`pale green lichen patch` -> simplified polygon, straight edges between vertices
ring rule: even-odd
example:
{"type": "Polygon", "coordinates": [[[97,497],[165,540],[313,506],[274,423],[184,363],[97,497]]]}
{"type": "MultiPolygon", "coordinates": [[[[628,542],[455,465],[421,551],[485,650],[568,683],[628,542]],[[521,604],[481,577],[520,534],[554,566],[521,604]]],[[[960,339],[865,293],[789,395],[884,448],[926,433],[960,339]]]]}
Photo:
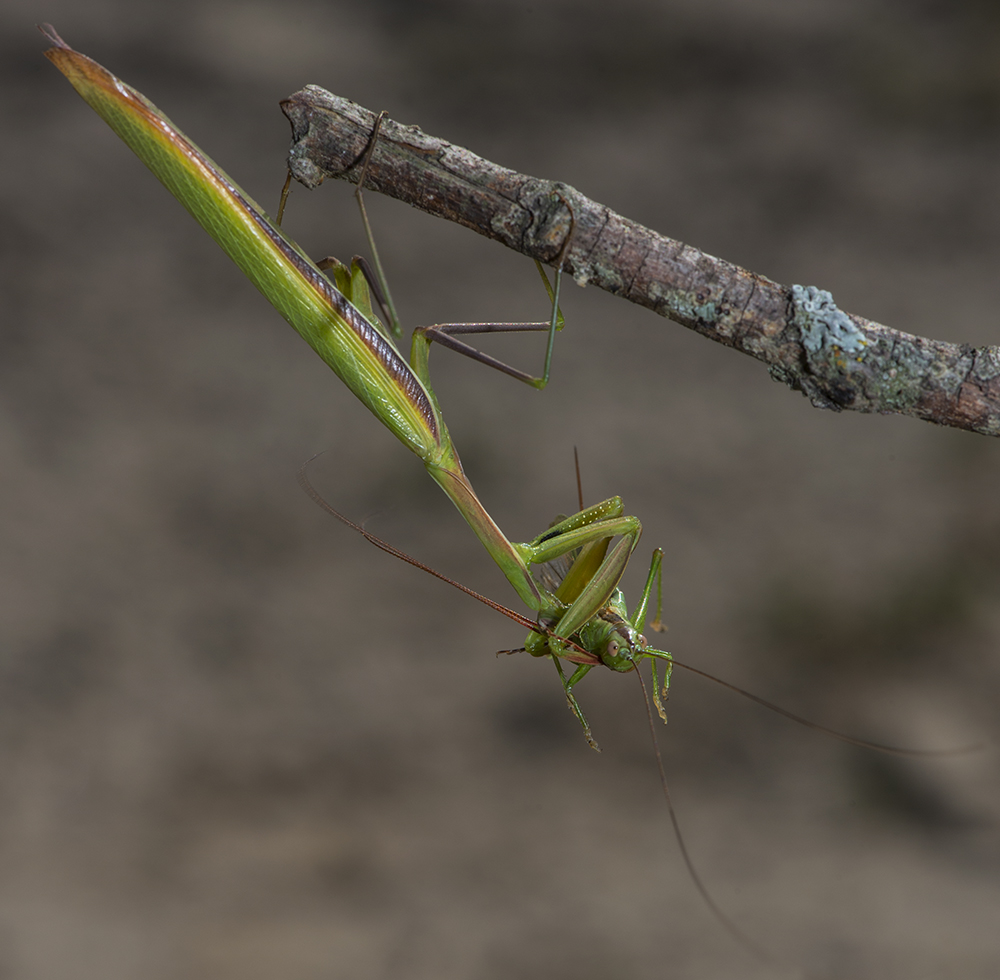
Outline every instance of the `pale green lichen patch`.
{"type": "Polygon", "coordinates": [[[792,322],[798,328],[803,345],[809,354],[819,354],[824,348],[832,352],[841,352],[861,358],[870,341],[848,315],[838,309],[830,292],[811,286],[792,285],[791,290],[793,309],[792,322]]]}
{"type": "Polygon", "coordinates": [[[898,335],[891,347],[869,355],[870,367],[875,369],[870,376],[869,391],[874,407],[879,411],[906,413],[911,411],[928,397],[928,391],[935,391],[947,399],[956,399],[973,366],[973,351],[968,348],[961,349],[957,358],[939,345],[906,335],[898,335]]]}
{"type": "Polygon", "coordinates": [[[650,297],[654,302],[655,311],[685,325],[697,328],[700,325],[717,326],[720,318],[720,313],[717,302],[713,299],[704,297],[702,293],[670,288],[658,282],[651,282],[648,288],[650,297]]]}
{"type": "Polygon", "coordinates": [[[878,411],[898,413],[905,413],[919,402],[922,390],[920,363],[905,363],[905,357],[900,364],[883,371],[875,379],[874,403],[878,411]]]}

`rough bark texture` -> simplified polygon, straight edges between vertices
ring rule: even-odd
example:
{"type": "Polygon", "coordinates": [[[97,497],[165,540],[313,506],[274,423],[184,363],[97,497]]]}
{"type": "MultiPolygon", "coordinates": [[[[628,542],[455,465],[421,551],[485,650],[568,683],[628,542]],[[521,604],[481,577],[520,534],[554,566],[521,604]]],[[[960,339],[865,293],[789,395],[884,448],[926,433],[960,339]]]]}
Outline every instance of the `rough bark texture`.
{"type": "MultiPolygon", "coordinates": [[[[594,284],[767,363],[771,376],[804,393],[816,407],[908,415],[993,436],[1000,435],[1000,348],[952,344],[909,334],[839,310],[828,293],[813,287],[785,286],[648,229],[591,200],[566,184],[538,179],[503,168],[453,144],[385,118],[368,171],[365,185],[430,213],[457,222],[526,255],[552,264],[575,220],[564,267],[580,283],[594,284]]],[[[359,163],[370,138],[377,114],[317,86],[308,86],[281,103],[294,131],[288,166],[297,180],[313,188],[329,176],[357,181],[359,163]]]]}

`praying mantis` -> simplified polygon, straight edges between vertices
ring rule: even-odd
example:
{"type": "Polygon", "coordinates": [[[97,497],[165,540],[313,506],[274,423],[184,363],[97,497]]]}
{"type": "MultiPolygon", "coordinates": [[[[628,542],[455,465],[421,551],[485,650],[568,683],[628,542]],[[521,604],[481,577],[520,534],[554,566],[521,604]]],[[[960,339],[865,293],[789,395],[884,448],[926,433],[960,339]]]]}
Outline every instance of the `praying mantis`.
{"type": "MultiPolygon", "coordinates": [[[[505,371],[539,388],[547,383],[554,333],[561,324],[559,305],[562,247],[553,285],[539,265],[553,307],[548,324],[444,324],[415,330],[408,364],[394,343],[399,327],[393,312],[388,328],[375,315],[365,266],[356,259],[349,267],[332,259],[316,264],[240,187],[146,98],[94,61],[69,47],[48,24],[41,30],[53,46],[44,53],[94,109],[216,241],[243,272],[369,410],[422,461],[429,475],[446,493],[535,618],[523,617],[489,600],[483,600],[529,629],[523,650],[554,662],[569,705],[592,748],[598,748],[573,689],[595,665],[619,672],[634,671],[642,658],[650,659],[654,700],[661,718],[672,662],[670,653],[652,647],[642,632],[655,582],[660,584],[663,552],[656,548],[638,604],[630,614],[618,585],[642,532],[638,518],[626,515],[620,497],[614,497],[558,521],[529,542],[510,542],[481,503],[462,467],[429,379],[429,354],[432,341],[463,349],[452,335],[500,329],[549,329],[544,375],[536,378],[502,365],[505,371]],[[567,567],[558,584],[530,567],[558,561],[567,567]],[[657,661],[666,664],[662,685],[657,675],[657,661]]],[[[370,232],[360,196],[365,228],[370,232]]]]}

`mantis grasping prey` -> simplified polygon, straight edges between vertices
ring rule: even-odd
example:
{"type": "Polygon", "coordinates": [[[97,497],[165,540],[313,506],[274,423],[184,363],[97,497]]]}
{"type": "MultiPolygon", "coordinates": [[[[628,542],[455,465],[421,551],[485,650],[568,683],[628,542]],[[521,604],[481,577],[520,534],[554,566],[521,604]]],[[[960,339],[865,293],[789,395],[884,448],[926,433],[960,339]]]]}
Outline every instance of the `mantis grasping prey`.
{"type": "MultiPolygon", "coordinates": [[[[597,748],[572,688],[597,664],[621,672],[632,671],[643,656],[652,662],[654,699],[664,718],[655,661],[665,660],[664,694],[669,680],[671,655],[651,647],[642,632],[654,580],[659,580],[663,552],[656,549],[639,603],[630,617],[618,584],[642,531],[638,519],[624,514],[621,498],[615,497],[558,521],[531,541],[519,544],[509,541],[482,505],[464,472],[428,378],[429,344],[453,333],[508,329],[516,325],[442,325],[415,331],[409,365],[399,354],[390,331],[375,316],[362,265],[325,262],[328,276],[213,161],[206,156],[147,99],[91,59],[70,48],[50,26],[41,29],[54,46],[45,53],[82,96],[190,212],[272,304],[380,421],[422,460],[428,472],[451,499],[523,601],[537,616],[525,642],[525,651],[554,661],[570,706],[592,747],[597,748]],[[561,583],[546,585],[529,568],[559,559],[570,560],[561,583]],[[575,665],[568,677],[560,661],[575,665]]],[[[550,323],[521,325],[519,329],[549,329],[549,343],[544,375],[537,379],[509,368],[508,372],[541,388],[547,379],[553,335],[561,319],[558,306],[560,272],[551,287],[542,271],[553,304],[550,323]]]]}
{"type": "MultiPolygon", "coordinates": [[[[276,308],[378,419],[421,459],[431,476],[446,492],[535,617],[534,621],[488,602],[528,628],[525,650],[554,661],[569,703],[591,745],[595,746],[585,717],[574,695],[574,686],[597,664],[622,672],[632,671],[644,656],[652,662],[656,706],[663,715],[656,669],[658,659],[666,663],[665,690],[673,661],[668,653],[652,648],[641,634],[655,581],[659,581],[663,552],[656,550],[637,607],[630,617],[618,584],[642,530],[638,519],[625,515],[617,497],[564,518],[527,543],[511,543],[487,513],[465,475],[428,378],[429,343],[459,331],[453,325],[416,331],[409,364],[400,356],[391,333],[373,313],[368,283],[360,264],[325,263],[327,276],[241,189],[145,98],[90,59],[68,47],[50,27],[43,30],[53,46],[46,54],[88,102],[194,216],[276,308]],[[562,558],[568,570],[557,584],[532,575],[531,567],[562,558]],[[574,666],[565,672],[562,660],[574,666]]],[[[661,779],[681,853],[695,886],[722,925],[748,948],[760,951],[718,908],[695,871],[680,834],[661,768],[661,779]]],[[[794,720],[854,744],[901,752],[845,736],[804,720],[736,687],[724,685],[794,720]]],[[[550,343],[558,322],[559,273],[551,287],[552,315],[548,324],[525,327],[548,329],[550,343]]],[[[541,387],[548,374],[548,359],[541,379],[511,372],[541,387]]]]}

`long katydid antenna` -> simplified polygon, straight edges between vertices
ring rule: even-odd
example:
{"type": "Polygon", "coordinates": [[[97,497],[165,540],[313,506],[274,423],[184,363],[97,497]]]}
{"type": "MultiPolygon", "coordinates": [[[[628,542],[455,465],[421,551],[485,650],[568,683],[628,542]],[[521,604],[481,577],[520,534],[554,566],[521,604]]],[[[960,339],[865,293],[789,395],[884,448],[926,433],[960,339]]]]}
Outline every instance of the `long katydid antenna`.
{"type": "MultiPolygon", "coordinates": [[[[450,578],[379,538],[335,509],[310,482],[306,468],[324,452],[315,454],[303,463],[298,472],[298,482],[307,495],[324,511],[363,536],[367,541],[386,553],[418,568],[456,588],[531,631],[547,636],[554,635],[548,627],[501,604],[450,578]]],[[[570,639],[560,638],[563,643],[572,648],[583,658],[578,662],[593,664],[601,663],[598,658],[570,639]]],[[[521,650],[502,651],[502,653],[515,653],[521,650]]]]}
{"type": "MultiPolygon", "coordinates": [[[[662,789],[676,843],[689,877],[706,906],[722,927],[742,946],[767,965],[779,969],[789,968],[776,960],[774,956],[753,940],[723,911],[707,888],[698,872],[688,851],[672,801],[656,730],[650,699],[641,671],[635,670],[642,691],[653,750],[662,789]]],[[[738,686],[671,657],[671,663],[714,682],[806,727],[853,745],[889,754],[916,757],[929,757],[961,754],[981,750],[984,744],[953,749],[933,750],[906,749],[877,743],[851,736],[801,717],[738,686]]]]}
{"type": "Polygon", "coordinates": [[[302,488],[318,506],[342,523],[355,530],[374,546],[395,557],[420,569],[458,589],[530,630],[535,630],[539,627],[534,621],[512,610],[439,572],[379,538],[335,509],[322,496],[310,482],[307,472],[308,466],[323,453],[316,454],[303,463],[298,472],[298,482],[302,488]]]}
{"type": "Polygon", "coordinates": [[[576,446],[574,446],[574,459],[576,480],[578,495],[579,512],[584,510],[584,501],[580,468],[578,451],[576,446]]]}
{"type": "Polygon", "coordinates": [[[957,755],[979,751],[985,748],[985,743],[977,743],[972,745],[945,749],[911,749],[893,746],[858,738],[809,720],[723,679],[671,657],[670,662],[684,669],[714,682],[801,725],[848,744],[887,754],[915,757],[933,757],[957,755]]]}
{"type": "Polygon", "coordinates": [[[785,969],[771,954],[742,931],[721,908],[708,890],[697,870],[687,848],[673,804],[658,739],[648,692],[640,670],[635,670],[643,695],[651,739],[662,790],[676,842],[689,877],[708,909],[722,927],[730,934],[733,939],[766,965],[778,969],[785,969]]]}

